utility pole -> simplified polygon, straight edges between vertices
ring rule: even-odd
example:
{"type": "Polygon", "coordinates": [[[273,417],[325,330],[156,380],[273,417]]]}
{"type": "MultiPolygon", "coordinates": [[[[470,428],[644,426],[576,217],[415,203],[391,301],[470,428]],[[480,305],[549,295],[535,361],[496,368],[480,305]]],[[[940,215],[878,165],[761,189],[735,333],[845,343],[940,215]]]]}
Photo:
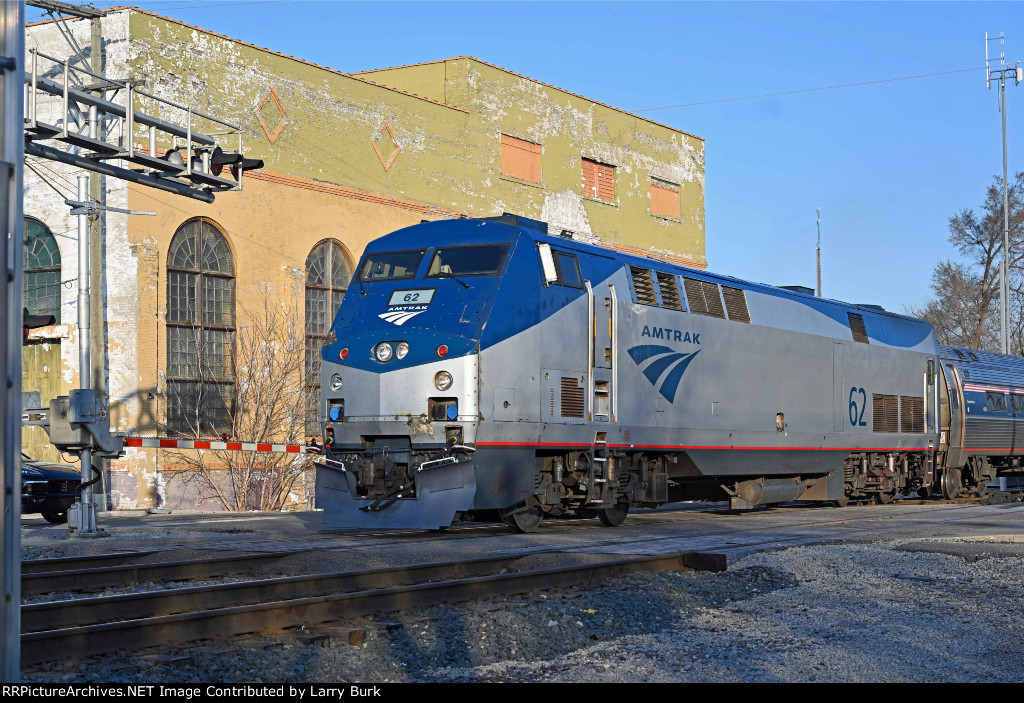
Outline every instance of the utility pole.
{"type": "Polygon", "coordinates": [[[3,477],[3,489],[0,493],[0,536],[3,552],[2,575],[2,632],[3,682],[20,681],[20,604],[21,600],[20,507],[20,461],[22,397],[21,392],[21,341],[23,224],[22,213],[24,58],[24,5],[20,2],[1,2],[0,7],[0,149],[0,219],[3,229],[0,245],[0,268],[4,273],[0,286],[0,401],[0,471],[3,477]]]}
{"type": "Polygon", "coordinates": [[[817,289],[816,293],[819,298],[822,296],[821,269],[821,220],[820,216],[821,208],[818,206],[817,211],[817,289]]]}
{"type": "Polygon", "coordinates": [[[1004,217],[1003,240],[1003,260],[1001,266],[1001,322],[1000,333],[1002,354],[1009,354],[1009,239],[1008,194],[1007,145],[1006,124],[1005,83],[1008,78],[1012,78],[1017,86],[1024,78],[1019,61],[1013,66],[1007,66],[1002,48],[1005,41],[1004,33],[1000,32],[999,37],[990,38],[986,32],[986,53],[987,87],[991,88],[993,80],[999,81],[999,107],[1002,117],[1003,167],[1003,201],[1004,217]],[[1000,54],[998,58],[989,58],[989,41],[1000,41],[1000,54]],[[990,65],[992,61],[1000,62],[994,67],[990,65]]]}
{"type": "MultiPolygon", "coordinates": [[[[103,288],[103,277],[105,266],[103,259],[103,226],[105,219],[97,214],[90,217],[90,265],[91,276],[89,282],[92,311],[90,323],[92,333],[90,350],[92,367],[89,371],[92,375],[91,386],[95,391],[98,399],[104,405],[109,404],[106,377],[107,354],[106,303],[103,288]]],[[[98,76],[105,75],[102,58],[102,39],[101,18],[98,13],[90,18],[90,66],[92,73],[98,76]]],[[[96,509],[106,511],[109,488],[109,460],[97,457],[93,462],[103,478],[99,485],[103,488],[95,495],[99,502],[96,509]]],[[[103,176],[97,172],[89,171],[89,200],[96,205],[103,205],[102,183],[103,176]]],[[[93,106],[89,111],[90,137],[101,140],[105,139],[103,118],[93,106]]]]}

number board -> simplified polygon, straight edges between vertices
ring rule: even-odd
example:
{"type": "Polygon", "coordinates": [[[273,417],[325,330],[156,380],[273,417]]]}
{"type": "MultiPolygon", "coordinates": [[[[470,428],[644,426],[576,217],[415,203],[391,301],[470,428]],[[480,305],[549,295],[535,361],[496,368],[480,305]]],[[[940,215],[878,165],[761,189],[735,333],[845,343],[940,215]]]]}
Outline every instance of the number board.
{"type": "Polygon", "coordinates": [[[416,290],[399,290],[393,292],[388,304],[390,306],[421,305],[426,305],[431,302],[435,289],[418,289],[416,290]]]}

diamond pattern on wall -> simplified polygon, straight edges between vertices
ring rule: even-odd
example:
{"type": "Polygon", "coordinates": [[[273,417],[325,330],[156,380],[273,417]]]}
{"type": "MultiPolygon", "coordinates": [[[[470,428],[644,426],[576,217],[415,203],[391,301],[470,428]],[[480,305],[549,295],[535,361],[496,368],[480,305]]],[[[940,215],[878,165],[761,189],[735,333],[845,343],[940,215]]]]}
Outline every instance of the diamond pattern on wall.
{"type": "Polygon", "coordinates": [[[386,171],[388,171],[402,149],[398,144],[393,130],[388,120],[385,120],[371,141],[371,143],[386,171]],[[381,147],[386,151],[390,153],[389,157],[384,157],[381,147]]]}
{"type": "Polygon", "coordinates": [[[263,130],[271,144],[277,140],[285,128],[290,122],[282,103],[275,90],[271,89],[267,95],[262,98],[256,108],[256,113],[263,130]],[[268,108],[268,113],[273,114],[275,105],[278,112],[279,111],[281,119],[272,133],[263,116],[263,107],[273,99],[274,106],[268,108]]]}

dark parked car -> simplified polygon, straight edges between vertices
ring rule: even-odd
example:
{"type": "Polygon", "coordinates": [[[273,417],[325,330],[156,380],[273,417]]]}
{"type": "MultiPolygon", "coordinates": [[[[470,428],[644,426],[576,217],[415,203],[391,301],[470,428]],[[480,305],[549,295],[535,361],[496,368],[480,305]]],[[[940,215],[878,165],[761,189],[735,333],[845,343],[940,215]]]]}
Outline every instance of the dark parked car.
{"type": "Polygon", "coordinates": [[[81,475],[70,466],[33,460],[23,453],[21,473],[22,514],[41,513],[44,519],[52,523],[63,523],[67,521],[67,509],[75,502],[81,481],[81,475]]]}

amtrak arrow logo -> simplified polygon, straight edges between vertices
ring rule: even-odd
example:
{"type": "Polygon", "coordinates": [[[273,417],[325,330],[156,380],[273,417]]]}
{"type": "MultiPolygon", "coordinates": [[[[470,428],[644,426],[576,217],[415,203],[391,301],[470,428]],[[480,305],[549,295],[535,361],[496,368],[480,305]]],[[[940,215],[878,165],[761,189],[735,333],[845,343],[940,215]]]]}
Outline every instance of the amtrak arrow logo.
{"type": "Polygon", "coordinates": [[[669,403],[673,402],[682,377],[689,364],[700,351],[684,354],[665,346],[657,345],[640,345],[626,351],[636,364],[641,367],[646,363],[643,373],[669,403]],[[658,380],[662,380],[659,387],[658,380]]]}
{"type": "Polygon", "coordinates": [[[425,311],[426,310],[420,310],[410,311],[406,309],[399,309],[397,310],[392,310],[382,314],[378,315],[378,317],[396,325],[400,326],[413,317],[425,311]]]}

